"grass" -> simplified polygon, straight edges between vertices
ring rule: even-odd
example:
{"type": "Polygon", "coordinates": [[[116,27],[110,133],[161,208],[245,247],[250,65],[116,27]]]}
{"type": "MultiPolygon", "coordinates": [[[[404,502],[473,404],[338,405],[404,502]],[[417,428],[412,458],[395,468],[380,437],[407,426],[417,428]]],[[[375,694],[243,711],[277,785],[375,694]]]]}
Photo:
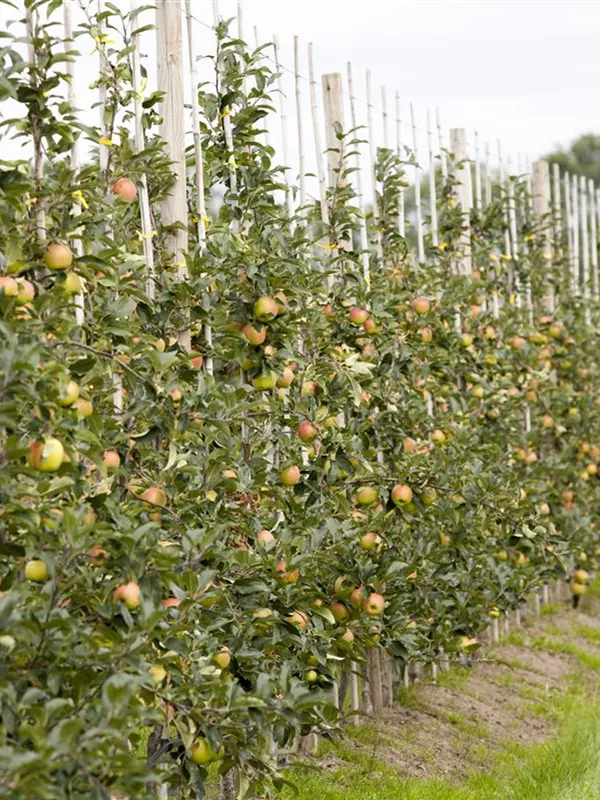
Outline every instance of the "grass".
{"type": "Polygon", "coordinates": [[[499,759],[496,768],[488,775],[473,775],[462,787],[452,786],[443,781],[403,780],[395,770],[380,759],[378,746],[358,749],[348,743],[340,750],[336,746],[335,753],[344,762],[326,774],[295,767],[288,776],[298,787],[298,795],[289,790],[283,797],[300,800],[380,800],[578,800],[600,800],[600,717],[590,700],[572,699],[570,707],[562,705],[566,720],[558,737],[553,741],[528,748],[516,745],[507,745],[507,753],[499,759]]]}
{"type": "Polygon", "coordinates": [[[541,649],[553,653],[567,655],[577,658],[584,666],[596,672],[600,672],[600,656],[588,652],[566,641],[558,641],[545,636],[536,638],[532,642],[532,646],[537,649],[541,649]]]}

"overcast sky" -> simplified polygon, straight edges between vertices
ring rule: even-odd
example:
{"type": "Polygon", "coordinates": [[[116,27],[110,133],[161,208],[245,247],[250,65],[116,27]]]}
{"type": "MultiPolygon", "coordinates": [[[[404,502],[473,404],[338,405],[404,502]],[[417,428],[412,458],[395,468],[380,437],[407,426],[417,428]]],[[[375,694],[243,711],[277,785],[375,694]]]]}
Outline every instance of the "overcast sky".
{"type": "MultiPolygon", "coordinates": [[[[360,0],[242,0],[245,38],[253,43],[255,25],[264,41],[277,34],[281,47],[281,59],[284,66],[293,67],[293,36],[300,36],[301,74],[307,75],[306,44],[313,41],[316,73],[340,71],[345,77],[347,60],[352,60],[358,99],[365,100],[365,68],[371,69],[375,107],[381,109],[381,85],[387,88],[389,110],[393,115],[395,90],[400,91],[403,119],[408,121],[408,103],[413,102],[418,126],[425,129],[426,111],[439,106],[446,141],[449,127],[466,127],[471,148],[475,129],[479,132],[480,143],[490,142],[495,158],[497,138],[516,164],[520,153],[531,160],[587,131],[600,132],[600,3],[595,0],[360,0]]],[[[77,67],[78,103],[84,107],[87,87],[95,76],[97,63],[84,42],[78,44],[83,56],[77,67]]],[[[282,83],[289,98],[291,158],[295,152],[293,77],[285,72],[282,83]]],[[[212,0],[192,0],[194,17],[211,25],[213,20],[212,0]]],[[[196,50],[200,54],[212,51],[212,31],[196,23],[196,50]]],[[[312,159],[307,82],[302,82],[308,160],[312,159]]],[[[149,72],[154,73],[154,33],[144,35],[143,47],[149,72]]],[[[236,0],[219,0],[222,16],[235,16],[236,0]]],[[[0,4],[0,30],[14,13],[0,4]]],[[[382,143],[381,114],[376,110],[377,138],[382,143]]],[[[359,102],[359,121],[366,122],[365,106],[359,102]]],[[[273,119],[273,139],[277,143],[279,122],[273,119]]],[[[402,135],[408,143],[410,132],[405,124],[402,135]]],[[[87,106],[93,100],[87,91],[87,106]]]]}

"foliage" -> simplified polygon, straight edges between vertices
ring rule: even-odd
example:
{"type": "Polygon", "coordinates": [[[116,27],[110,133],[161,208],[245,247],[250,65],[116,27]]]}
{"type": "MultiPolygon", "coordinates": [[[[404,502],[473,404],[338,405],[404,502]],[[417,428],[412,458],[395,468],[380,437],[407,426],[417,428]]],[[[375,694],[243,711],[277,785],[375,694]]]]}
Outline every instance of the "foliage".
{"type": "Polygon", "coordinates": [[[340,724],[331,689],[350,660],[363,664],[369,647],[386,647],[398,664],[455,656],[461,636],[474,637],[488,625],[490,613],[513,608],[532,589],[595,555],[596,476],[585,468],[600,460],[595,442],[598,426],[596,342],[580,301],[568,296],[560,242],[550,272],[561,302],[557,315],[539,314],[546,291],[545,225],[531,219],[523,187],[517,183],[521,259],[508,265],[501,253],[505,233],[504,196],[473,218],[473,274],[458,275],[463,223],[452,178],[440,197],[441,246],[428,245],[428,265],[418,265],[397,231],[396,211],[404,180],[401,160],[387,149],[379,151],[376,172],[379,208],[368,216],[369,272],[358,249],[361,218],[348,164],[358,136],[338,129],[339,167],[327,195],[328,220],[315,203],[288,214],[284,173],[260,135],[275,78],[262,57],[220,27],[214,84],[199,86],[206,196],[225,196],[210,220],[205,248],[198,239],[190,162],[188,281],[179,281],[159,207],[173,179],[157,129],[159,95],[144,96],[145,150],[135,154],[131,136],[131,18],[109,3],[104,21],[118,45],[103,37],[92,14],[75,34],[85,51],[91,36],[107,57],[96,86],[106,87],[105,125],[111,136],[109,165],[102,173],[96,155],[101,131],[82,126],[58,90],[66,81],[55,1],[35,3],[36,64],[23,71],[11,48],[4,52],[2,97],[18,97],[25,113],[4,123],[6,130],[40,145],[45,175],[38,181],[29,163],[0,161],[0,249],[6,276],[33,283],[36,298],[21,304],[6,287],[0,295],[0,591],[0,797],[29,799],[153,797],[157,782],[167,782],[185,797],[204,797],[208,769],[191,757],[200,742],[223,775],[235,768],[240,796],[282,791],[281,764],[297,736],[340,724]],[[158,272],[156,298],[148,299],[138,206],[113,194],[114,179],[148,177],[158,272]],[[55,472],[40,471],[27,457],[33,442],[60,440],[66,456],[55,472]],[[46,269],[44,257],[48,241],[81,243],[72,271],[46,269]],[[94,154],[75,174],[68,153],[75,138],[89,142],[94,154]],[[255,303],[262,295],[277,298],[280,308],[274,320],[256,320],[255,303]],[[75,275],[84,281],[84,324],[78,326],[70,285],[75,275]],[[25,564],[35,558],[47,563],[48,580],[26,580],[25,564]],[[303,419],[314,424],[318,437],[308,446],[294,433],[303,419]],[[413,500],[397,507],[390,492],[400,482],[412,488],[413,500]],[[243,333],[246,323],[266,330],[266,342],[252,346],[243,333]],[[363,605],[371,594],[384,596],[384,613],[367,614],[363,605]],[[359,328],[350,320],[351,307],[368,308],[370,324],[359,328]],[[376,502],[360,507],[355,492],[366,485],[376,490],[376,502]],[[93,406],[64,402],[70,381],[93,406]],[[141,602],[123,602],[120,586],[140,586],[141,602]],[[300,482],[285,486],[279,471],[298,466],[300,482]],[[526,297],[529,285],[536,321],[511,296],[526,297]],[[179,332],[189,325],[193,351],[181,347],[179,332]],[[418,315],[411,301],[427,296],[430,310],[418,315]],[[496,320],[489,299],[496,291],[504,298],[496,320]],[[231,120],[233,150],[225,139],[224,118],[231,120]],[[45,214],[45,241],[38,238],[40,208],[45,214]],[[366,533],[374,533],[370,550],[360,543],[366,533]]]}

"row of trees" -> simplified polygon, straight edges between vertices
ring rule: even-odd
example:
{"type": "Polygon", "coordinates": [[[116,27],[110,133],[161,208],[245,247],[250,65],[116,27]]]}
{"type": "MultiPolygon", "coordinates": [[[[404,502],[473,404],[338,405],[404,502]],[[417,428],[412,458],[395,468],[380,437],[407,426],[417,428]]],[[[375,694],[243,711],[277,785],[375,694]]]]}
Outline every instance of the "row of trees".
{"type": "Polygon", "coordinates": [[[110,4],[102,22],[123,46],[105,44],[93,14],[77,33],[105,48],[106,129],[111,131],[108,166],[94,157],[75,172],[69,156],[74,138],[107,139],[102,130],[84,128],[63,98],[63,43],[51,24],[60,2],[28,2],[36,60],[26,64],[9,38],[0,58],[0,99],[17,99],[25,114],[4,124],[5,132],[27,138],[43,157],[43,173],[25,161],[0,161],[0,337],[0,798],[151,798],[165,782],[181,797],[204,797],[210,764],[235,779],[240,796],[280,790],[282,759],[298,735],[335,728],[348,708],[334,690],[352,663],[362,672],[368,653],[386,652],[399,675],[407,663],[456,659],[498,615],[517,606],[533,590],[580,567],[575,586],[584,587],[584,569],[595,556],[599,420],[597,338],[580,299],[571,296],[562,241],[555,241],[548,260],[548,220],[534,218],[523,185],[516,183],[520,259],[505,255],[506,196],[496,185],[492,205],[471,216],[472,271],[457,269],[465,261],[464,222],[453,176],[439,188],[440,246],[427,245],[427,264],[418,264],[398,232],[397,211],[404,179],[402,158],[379,148],[376,166],[378,213],[368,215],[369,272],[357,248],[362,221],[349,166],[359,133],[338,130],[338,170],[327,195],[327,215],[312,201],[289,214],[283,172],[261,133],[275,78],[261,55],[219,28],[215,85],[199,87],[206,194],[226,197],[207,225],[206,248],[199,241],[190,151],[188,280],[173,267],[159,205],[173,179],[158,133],[157,94],[143,98],[145,147],[137,154],[129,131],[133,105],[131,33],[136,21],[110,4]],[[147,176],[155,232],[156,293],[150,300],[136,191],[147,176]],[[74,298],[83,291],[83,323],[77,321],[74,298]],[[235,163],[222,125],[230,119],[235,163]],[[555,312],[545,308],[550,285],[557,298],[555,312]],[[190,331],[191,351],[182,345],[182,330],[190,331]]]}

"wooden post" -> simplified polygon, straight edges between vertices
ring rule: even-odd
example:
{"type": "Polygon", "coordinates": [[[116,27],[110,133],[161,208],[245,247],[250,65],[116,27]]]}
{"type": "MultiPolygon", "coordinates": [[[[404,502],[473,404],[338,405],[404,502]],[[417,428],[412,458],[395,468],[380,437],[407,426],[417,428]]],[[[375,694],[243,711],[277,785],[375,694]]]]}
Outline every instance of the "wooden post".
{"type": "Polygon", "coordinates": [[[328,174],[328,180],[330,187],[340,183],[340,169],[344,158],[343,143],[337,137],[334,127],[336,123],[344,127],[343,95],[342,76],[338,72],[322,75],[322,84],[324,108],[328,174]]]}
{"type": "Polygon", "coordinates": [[[457,263],[457,274],[471,275],[471,239],[469,214],[471,209],[471,199],[469,195],[469,186],[466,173],[469,166],[467,160],[465,130],[453,128],[450,132],[450,149],[455,158],[455,169],[457,180],[456,190],[458,203],[464,216],[464,218],[460,240],[462,251],[457,263]]]}
{"type": "Polygon", "coordinates": [[[383,702],[379,652],[378,647],[371,647],[368,651],[368,671],[371,696],[373,707],[373,713],[377,716],[381,715],[383,708],[383,702]]]}
{"type": "MultiPolygon", "coordinates": [[[[533,212],[538,221],[545,217],[548,213],[550,209],[550,172],[548,162],[541,160],[533,162],[532,169],[532,190],[533,212]]],[[[555,300],[554,287],[551,281],[547,284],[546,295],[543,302],[550,313],[554,313],[555,307],[555,300]]],[[[551,256],[551,245],[549,233],[544,230],[544,236],[543,251],[545,257],[549,263],[551,256]]]]}
{"type": "MultiPolygon", "coordinates": [[[[354,712],[358,712],[360,708],[357,666],[356,662],[352,661],[350,665],[350,682],[351,704],[352,709],[354,712]]],[[[352,717],[352,722],[355,726],[359,725],[360,719],[359,715],[355,713],[352,717]]]]}
{"type": "Polygon", "coordinates": [[[481,168],[479,146],[479,139],[478,132],[475,130],[474,137],[475,163],[475,206],[478,211],[482,210],[483,205],[481,168]]]}
{"type": "Polygon", "coordinates": [[[416,233],[417,237],[417,259],[418,263],[424,263],[425,259],[423,229],[421,199],[420,168],[418,161],[417,132],[414,109],[412,102],[410,105],[410,111],[413,140],[413,154],[415,162],[414,170],[415,192],[416,233]]]}
{"type": "MultiPolygon", "coordinates": [[[[188,279],[188,271],[185,258],[188,250],[186,183],[185,162],[183,70],[182,18],[180,1],[157,0],[156,11],[157,43],[157,89],[165,94],[160,108],[162,119],[160,131],[166,146],[166,152],[172,164],[175,180],[170,192],[163,200],[161,206],[162,221],[165,226],[178,224],[183,226],[173,231],[165,241],[165,246],[172,264],[177,267],[177,275],[180,282],[188,279]]],[[[191,343],[189,329],[178,331],[178,339],[181,346],[189,352],[191,343]]]]}
{"type": "Polygon", "coordinates": [[[562,239],[562,225],[561,202],[560,168],[557,162],[552,164],[552,199],[554,230],[554,245],[556,250],[559,250],[562,239]]]}
{"type": "Polygon", "coordinates": [[[373,122],[373,113],[370,70],[366,70],[367,113],[370,166],[372,180],[373,202],[373,206],[372,210],[376,244],[376,252],[379,259],[382,260],[382,246],[381,235],[378,223],[379,215],[377,191],[376,166],[376,155],[377,149],[375,143],[375,138],[373,122]]]}
{"type": "Polygon", "coordinates": [[[571,202],[570,179],[569,173],[565,172],[563,178],[564,203],[568,254],[569,276],[569,287],[572,294],[577,294],[577,287],[574,275],[574,255],[573,232],[573,219],[571,209],[571,202]]]}

